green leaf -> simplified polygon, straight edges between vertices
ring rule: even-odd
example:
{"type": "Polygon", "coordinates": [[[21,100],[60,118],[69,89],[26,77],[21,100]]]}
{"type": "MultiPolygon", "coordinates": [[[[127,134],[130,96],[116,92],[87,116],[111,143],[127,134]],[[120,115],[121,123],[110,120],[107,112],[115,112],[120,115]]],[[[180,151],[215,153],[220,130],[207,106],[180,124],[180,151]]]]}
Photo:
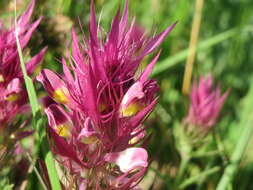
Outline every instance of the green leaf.
{"type": "MultiPolygon", "coordinates": [[[[229,30],[212,37],[208,39],[204,40],[199,43],[196,51],[199,52],[206,50],[234,36],[239,33],[239,28],[234,28],[229,30]]],[[[158,63],[155,67],[153,72],[152,75],[155,76],[167,70],[176,65],[187,58],[189,49],[188,48],[184,50],[183,50],[175,55],[172,56],[162,61],[158,62],[158,63]]]]}
{"type": "MultiPolygon", "coordinates": [[[[36,119],[36,115],[38,114],[40,109],[37,97],[34,86],[32,80],[27,74],[27,73],[24,60],[20,43],[17,31],[17,27],[16,4],[16,0],[15,1],[15,33],[16,41],[18,52],[19,57],[22,71],[24,78],[25,84],[27,91],[32,111],[33,117],[35,119],[36,119]]],[[[58,177],[57,172],[55,168],[54,161],[52,154],[49,150],[48,146],[47,148],[47,152],[45,158],[46,165],[48,170],[49,177],[52,187],[53,190],[57,190],[61,189],[60,183],[58,177]]],[[[36,135],[38,138],[39,134],[38,129],[34,128],[36,129],[36,135]]],[[[34,125],[37,126],[36,120],[33,120],[35,122],[34,125]]]]}
{"type": "Polygon", "coordinates": [[[244,101],[244,106],[242,110],[241,111],[241,118],[239,123],[237,126],[238,128],[243,130],[237,143],[234,151],[231,157],[230,164],[226,167],[222,177],[218,184],[217,189],[218,190],[226,190],[228,187],[234,176],[234,175],[238,169],[241,160],[243,156],[247,146],[250,139],[253,134],[253,83],[251,83],[250,91],[248,93],[244,101]]]}

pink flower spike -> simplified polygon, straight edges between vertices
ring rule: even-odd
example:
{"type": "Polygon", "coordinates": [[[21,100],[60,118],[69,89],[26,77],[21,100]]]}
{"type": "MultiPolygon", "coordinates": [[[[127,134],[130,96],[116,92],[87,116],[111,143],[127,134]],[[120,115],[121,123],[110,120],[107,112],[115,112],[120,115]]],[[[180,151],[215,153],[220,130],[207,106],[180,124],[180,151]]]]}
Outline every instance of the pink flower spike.
{"type": "Polygon", "coordinates": [[[219,86],[214,89],[213,88],[213,79],[211,75],[210,74],[207,78],[201,77],[198,85],[194,81],[190,96],[190,100],[191,100],[189,112],[186,121],[190,124],[196,126],[202,127],[202,129],[207,130],[208,130],[216,124],[221,110],[223,106],[224,102],[228,95],[229,91],[227,91],[222,95],[221,95],[219,86]]]}
{"type": "Polygon", "coordinates": [[[108,162],[117,164],[120,168],[121,171],[125,173],[133,170],[138,168],[147,167],[148,165],[148,155],[146,150],[142,148],[138,148],[132,147],[134,148],[129,148],[121,152],[117,152],[109,153],[105,155],[105,160],[108,162]]]}
{"type": "Polygon", "coordinates": [[[72,29],[72,48],[68,55],[68,60],[62,59],[63,69],[63,74],[59,75],[45,68],[37,78],[43,85],[49,95],[56,103],[58,107],[51,105],[46,109],[49,122],[52,144],[59,150],[54,152],[59,155],[59,161],[71,174],[75,175],[75,184],[80,184],[82,179],[86,179],[85,185],[87,189],[106,189],[123,190],[134,189],[146,173],[148,162],[148,155],[145,149],[136,147],[144,147],[149,140],[143,122],[152,111],[157,103],[157,93],[159,89],[157,81],[149,77],[159,57],[159,51],[141,73],[137,73],[142,66],[142,60],[149,54],[155,51],[176,24],[169,27],[158,35],[148,35],[143,28],[136,24],[135,19],[128,21],[128,0],[126,0],[123,13],[118,9],[116,16],[112,19],[110,31],[105,32],[97,22],[94,5],[94,0],[90,0],[90,11],[89,34],[80,40],[74,29],[72,29]],[[52,124],[60,120],[60,116],[71,121],[71,128],[63,123],[52,124]]]}

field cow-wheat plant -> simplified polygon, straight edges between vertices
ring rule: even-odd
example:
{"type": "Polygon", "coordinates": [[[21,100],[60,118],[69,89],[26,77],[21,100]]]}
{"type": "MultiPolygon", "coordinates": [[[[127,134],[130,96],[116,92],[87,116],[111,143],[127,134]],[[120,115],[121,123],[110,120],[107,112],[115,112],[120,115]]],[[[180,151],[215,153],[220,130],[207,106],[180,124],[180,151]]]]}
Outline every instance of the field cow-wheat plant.
{"type": "Polygon", "coordinates": [[[162,0],[5,0],[0,2],[0,190],[236,190],[253,190],[253,58],[252,54],[253,2],[249,0],[236,1],[232,0],[213,1],[195,0],[190,1],[162,0]]]}

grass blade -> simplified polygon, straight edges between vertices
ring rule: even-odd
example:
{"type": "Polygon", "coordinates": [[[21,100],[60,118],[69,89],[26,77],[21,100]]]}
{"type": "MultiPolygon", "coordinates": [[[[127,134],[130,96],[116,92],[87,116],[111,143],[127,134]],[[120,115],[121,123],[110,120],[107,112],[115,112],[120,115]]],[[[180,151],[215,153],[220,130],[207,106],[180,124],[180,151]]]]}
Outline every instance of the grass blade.
{"type": "MultiPolygon", "coordinates": [[[[36,94],[34,85],[33,84],[32,79],[28,76],[25,65],[21,47],[18,35],[17,25],[16,0],[14,0],[15,6],[15,35],[18,52],[19,57],[22,71],[24,78],[25,84],[27,91],[32,111],[33,117],[36,118],[36,114],[38,113],[40,108],[39,105],[36,94]]],[[[57,174],[54,163],[54,160],[51,152],[48,150],[46,154],[45,160],[47,167],[51,184],[53,190],[57,190],[61,189],[61,188],[57,174]]],[[[37,134],[38,132],[38,128],[36,132],[37,134]]]]}
{"type": "MultiPolygon", "coordinates": [[[[155,76],[178,64],[179,62],[183,61],[187,58],[189,50],[188,48],[184,50],[183,50],[177,54],[166,59],[162,61],[161,61],[156,65],[152,74],[152,76],[155,76]]],[[[238,28],[234,28],[219,34],[215,36],[201,42],[199,44],[197,48],[196,52],[200,52],[212,47],[238,34],[238,28]]]]}
{"type": "Polygon", "coordinates": [[[196,50],[199,36],[201,21],[202,15],[202,11],[204,4],[204,0],[196,0],[195,3],[195,9],[194,18],[192,24],[191,34],[189,46],[189,53],[186,62],[184,74],[182,90],[183,94],[186,95],[189,93],[191,84],[191,81],[193,69],[196,54],[196,50]]]}
{"type": "Polygon", "coordinates": [[[239,122],[238,128],[242,128],[243,130],[237,143],[234,151],[231,158],[230,163],[226,168],[220,181],[217,187],[217,190],[226,190],[231,182],[232,182],[233,177],[236,172],[238,168],[243,155],[250,139],[253,134],[253,84],[252,84],[249,92],[245,100],[244,110],[242,110],[242,114],[240,124],[239,122]]]}

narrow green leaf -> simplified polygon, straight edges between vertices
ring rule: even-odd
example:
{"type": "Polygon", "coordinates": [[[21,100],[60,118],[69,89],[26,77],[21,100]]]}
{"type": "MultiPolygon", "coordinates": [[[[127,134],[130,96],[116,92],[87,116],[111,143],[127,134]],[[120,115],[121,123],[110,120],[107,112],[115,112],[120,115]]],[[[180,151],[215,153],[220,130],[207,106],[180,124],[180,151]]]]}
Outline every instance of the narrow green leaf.
{"type": "MultiPolygon", "coordinates": [[[[17,47],[20,61],[22,72],[24,77],[25,83],[27,90],[29,99],[31,106],[33,116],[37,115],[36,114],[39,109],[39,105],[37,99],[37,98],[34,86],[32,82],[32,79],[27,75],[26,66],[25,68],[24,58],[23,58],[21,46],[19,41],[18,34],[15,29],[15,34],[17,47]]],[[[17,28],[16,17],[16,11],[15,14],[15,28],[17,28]]]]}
{"type": "Polygon", "coordinates": [[[26,87],[28,92],[29,100],[32,108],[32,112],[34,116],[39,110],[40,109],[39,104],[37,100],[37,97],[33,83],[31,78],[27,76],[24,76],[25,80],[26,87]]]}
{"type": "Polygon", "coordinates": [[[186,180],[180,185],[180,189],[183,189],[190,185],[195,183],[199,181],[201,178],[206,177],[215,173],[219,171],[220,169],[221,168],[217,166],[215,167],[214,167],[205,171],[204,171],[198,175],[192,177],[186,180]]]}
{"type": "MultiPolygon", "coordinates": [[[[199,43],[196,51],[199,52],[203,51],[216,45],[238,34],[238,28],[233,28],[208,39],[204,40],[199,43]]],[[[180,62],[185,60],[187,58],[189,49],[188,48],[184,50],[183,50],[175,55],[168,58],[162,61],[158,62],[158,64],[156,65],[152,74],[154,76],[159,74],[174,66],[180,62]]]]}
{"type": "Polygon", "coordinates": [[[49,151],[46,153],[45,162],[47,167],[49,178],[51,182],[52,188],[54,190],[59,190],[61,189],[61,185],[60,185],[57,173],[55,166],[54,159],[51,151],[49,151]]]}
{"type": "MultiPolygon", "coordinates": [[[[36,114],[39,113],[40,108],[34,86],[32,80],[28,75],[26,69],[24,60],[20,43],[17,30],[17,17],[16,4],[16,0],[14,0],[15,6],[15,11],[14,9],[15,15],[15,35],[18,52],[19,57],[22,71],[24,78],[25,84],[27,91],[32,111],[33,117],[35,119],[36,119],[36,114]]],[[[48,171],[49,177],[53,190],[60,190],[61,188],[56,169],[55,170],[54,160],[51,152],[50,152],[48,147],[47,146],[47,151],[45,155],[45,160],[48,171]]],[[[39,134],[38,129],[34,128],[36,129],[36,133],[35,136],[39,137],[38,132],[39,134]]],[[[35,124],[33,125],[37,126],[37,121],[35,120],[35,124]]]]}
{"type": "Polygon", "coordinates": [[[220,180],[217,187],[217,190],[226,190],[229,186],[229,185],[232,181],[234,175],[238,169],[239,165],[244,153],[249,141],[253,134],[253,84],[252,82],[250,90],[248,94],[245,99],[244,106],[243,110],[241,112],[241,116],[240,123],[236,126],[240,129],[244,129],[243,130],[237,143],[234,151],[231,157],[230,163],[226,168],[221,179],[220,180]]]}
{"type": "Polygon", "coordinates": [[[27,151],[27,155],[26,153],[28,160],[29,160],[31,165],[32,165],[33,169],[35,172],[35,173],[37,176],[44,190],[47,190],[47,188],[38,170],[35,165],[35,161],[33,161],[33,160],[29,153],[27,151]]]}

